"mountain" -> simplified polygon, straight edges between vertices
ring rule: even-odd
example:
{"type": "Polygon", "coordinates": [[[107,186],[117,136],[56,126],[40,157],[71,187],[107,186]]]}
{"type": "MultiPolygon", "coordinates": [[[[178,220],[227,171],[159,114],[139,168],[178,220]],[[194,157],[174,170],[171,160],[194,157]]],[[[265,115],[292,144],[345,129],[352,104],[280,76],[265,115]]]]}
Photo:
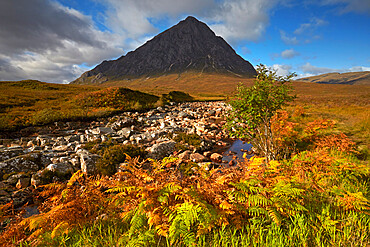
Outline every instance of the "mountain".
{"type": "Polygon", "coordinates": [[[149,77],[153,77],[171,74],[180,74],[185,72],[218,73],[250,78],[256,76],[256,71],[252,65],[237,54],[234,50],[222,37],[216,36],[214,32],[204,23],[189,15],[185,20],[181,21],[176,25],[159,34],[134,51],[130,52],[116,60],[104,61],[93,69],[84,73],[81,77],[71,83],[83,84],[100,83],[111,81],[149,77]]]}
{"type": "Polygon", "coordinates": [[[366,71],[362,72],[358,72],[338,73],[329,73],[310,77],[302,78],[298,79],[298,81],[310,82],[326,84],[339,84],[360,85],[370,85],[370,71],[366,71]]]}

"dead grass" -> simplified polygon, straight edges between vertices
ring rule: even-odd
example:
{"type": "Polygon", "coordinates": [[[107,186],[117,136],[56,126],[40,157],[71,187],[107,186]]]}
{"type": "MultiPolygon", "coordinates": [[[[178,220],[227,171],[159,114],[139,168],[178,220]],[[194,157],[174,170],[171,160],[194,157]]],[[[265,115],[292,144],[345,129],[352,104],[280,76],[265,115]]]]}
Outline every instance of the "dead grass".
{"type": "Polygon", "coordinates": [[[370,85],[370,72],[368,71],[364,71],[363,72],[359,72],[337,73],[330,73],[299,79],[302,81],[308,82],[323,83],[342,83],[358,85],[370,85]]]}
{"type": "Polygon", "coordinates": [[[124,80],[106,83],[102,86],[122,86],[152,94],[159,95],[173,91],[182,91],[188,93],[197,99],[200,100],[224,99],[234,91],[238,83],[242,82],[248,85],[252,85],[253,79],[236,77],[217,74],[182,73],[180,76],[176,74],[168,75],[155,78],[144,78],[133,80],[124,80]]]}
{"type": "MultiPolygon", "coordinates": [[[[14,82],[0,82],[0,126],[7,122],[12,122],[13,125],[22,124],[22,121],[46,109],[56,112],[64,112],[66,116],[77,116],[82,114],[78,108],[72,103],[70,99],[84,92],[96,91],[106,87],[125,87],[160,96],[171,91],[182,91],[190,94],[196,100],[224,100],[234,92],[239,81],[248,86],[253,84],[253,79],[248,79],[215,74],[184,73],[180,76],[176,75],[163,76],[156,78],[148,78],[111,82],[96,86],[65,85],[51,84],[32,81],[14,82]]],[[[308,83],[294,81],[293,85],[297,98],[294,104],[302,106],[307,114],[315,118],[329,118],[336,121],[338,129],[350,136],[357,142],[370,147],[370,113],[369,109],[370,103],[370,85],[339,85],[308,83]]]]}

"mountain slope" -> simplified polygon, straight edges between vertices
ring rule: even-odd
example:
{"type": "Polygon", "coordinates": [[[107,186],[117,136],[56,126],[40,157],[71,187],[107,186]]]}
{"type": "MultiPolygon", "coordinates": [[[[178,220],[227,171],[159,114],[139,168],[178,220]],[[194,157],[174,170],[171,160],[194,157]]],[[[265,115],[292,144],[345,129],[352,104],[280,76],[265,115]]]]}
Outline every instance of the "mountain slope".
{"type": "Polygon", "coordinates": [[[298,81],[311,82],[327,84],[344,84],[355,85],[353,84],[360,85],[370,85],[370,71],[365,71],[364,72],[360,72],[338,73],[329,73],[316,76],[309,77],[303,78],[298,79],[298,81]]]}
{"type": "Polygon", "coordinates": [[[204,23],[199,21],[193,17],[188,17],[176,25],[156,36],[134,51],[130,52],[116,60],[105,61],[90,71],[85,72],[83,75],[72,83],[84,84],[99,83],[110,81],[148,77],[196,71],[196,72],[229,74],[241,77],[252,77],[256,75],[256,72],[252,65],[237,54],[233,49],[223,38],[216,36],[212,30],[204,23]]]}

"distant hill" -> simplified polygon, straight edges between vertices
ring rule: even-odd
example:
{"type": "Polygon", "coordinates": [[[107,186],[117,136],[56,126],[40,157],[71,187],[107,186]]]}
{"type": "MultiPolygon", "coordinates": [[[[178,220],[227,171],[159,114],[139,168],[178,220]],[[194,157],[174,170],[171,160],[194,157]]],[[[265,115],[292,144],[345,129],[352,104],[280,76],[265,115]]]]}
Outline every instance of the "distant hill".
{"type": "Polygon", "coordinates": [[[364,72],[360,72],[338,73],[329,73],[316,76],[309,77],[303,78],[298,79],[297,81],[310,82],[326,84],[339,84],[360,85],[370,85],[370,71],[366,71],[364,72]]]}
{"type": "Polygon", "coordinates": [[[116,60],[104,61],[93,69],[84,73],[81,77],[71,83],[80,84],[91,84],[102,83],[111,81],[126,80],[176,74],[180,75],[185,72],[191,72],[230,75],[242,78],[251,78],[256,75],[256,71],[252,65],[237,54],[233,48],[221,37],[217,36],[206,24],[190,16],[178,24],[159,34],[134,51],[130,52],[116,60]]]}

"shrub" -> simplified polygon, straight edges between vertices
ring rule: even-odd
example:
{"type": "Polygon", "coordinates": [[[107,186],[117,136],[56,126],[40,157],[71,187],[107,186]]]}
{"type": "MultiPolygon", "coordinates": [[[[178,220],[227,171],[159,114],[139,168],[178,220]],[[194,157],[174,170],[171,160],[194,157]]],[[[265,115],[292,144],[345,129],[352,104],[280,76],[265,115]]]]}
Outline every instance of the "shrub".
{"type": "Polygon", "coordinates": [[[161,100],[163,104],[166,104],[170,102],[185,102],[192,101],[195,99],[187,93],[186,93],[179,91],[172,91],[167,94],[162,94],[161,100]]]}
{"type": "Polygon", "coordinates": [[[61,113],[50,108],[48,108],[37,112],[32,118],[31,123],[33,125],[41,125],[48,124],[53,122],[58,121],[61,119],[61,113]]]}
{"type": "Polygon", "coordinates": [[[160,97],[149,94],[120,87],[121,88],[109,88],[94,92],[87,93],[78,95],[76,101],[86,108],[93,107],[107,107],[119,110],[127,110],[134,109],[149,108],[154,107],[154,105],[159,99],[160,97]]]}
{"type": "Polygon", "coordinates": [[[285,77],[277,76],[275,71],[271,71],[263,65],[259,65],[257,70],[258,74],[252,87],[246,87],[241,84],[237,87],[237,92],[234,98],[229,102],[232,108],[229,113],[227,126],[230,131],[232,136],[240,138],[247,138],[251,143],[258,153],[266,158],[266,163],[277,158],[278,149],[273,131],[271,119],[275,116],[276,112],[282,108],[287,102],[292,101],[295,97],[288,94],[292,91],[292,87],[287,84],[294,75],[294,73],[285,77]]]}
{"type": "Polygon", "coordinates": [[[106,147],[102,152],[103,152],[102,157],[97,163],[97,168],[99,172],[103,175],[108,175],[108,176],[112,175],[116,172],[118,163],[123,163],[126,159],[126,155],[130,156],[131,157],[135,157],[139,156],[142,157],[146,156],[144,151],[141,147],[134,145],[128,144],[130,145],[115,145],[106,147]]]}
{"type": "Polygon", "coordinates": [[[195,134],[189,134],[182,132],[178,133],[177,134],[174,138],[175,141],[178,142],[185,143],[191,145],[195,147],[199,147],[201,143],[201,137],[199,135],[195,134]]]}

